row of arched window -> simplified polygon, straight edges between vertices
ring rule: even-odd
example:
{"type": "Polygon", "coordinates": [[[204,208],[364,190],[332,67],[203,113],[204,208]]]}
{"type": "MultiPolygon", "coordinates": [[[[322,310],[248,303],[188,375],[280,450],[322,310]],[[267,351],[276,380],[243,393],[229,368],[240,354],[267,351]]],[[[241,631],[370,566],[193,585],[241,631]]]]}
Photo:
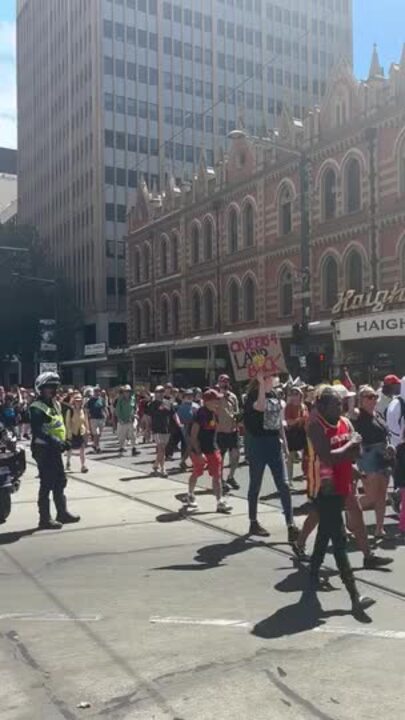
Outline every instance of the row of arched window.
{"type": "MultiPolygon", "coordinates": [[[[328,253],[322,260],[320,273],[321,287],[321,306],[323,310],[331,309],[336,303],[339,290],[339,278],[341,261],[334,254],[328,253]]],[[[353,248],[348,254],[344,262],[344,267],[342,271],[342,275],[345,279],[345,289],[351,289],[357,292],[362,292],[365,285],[363,259],[359,251],[353,248]]],[[[278,288],[279,300],[279,313],[281,317],[288,317],[293,314],[294,292],[294,275],[292,266],[286,265],[280,269],[278,288]]]]}

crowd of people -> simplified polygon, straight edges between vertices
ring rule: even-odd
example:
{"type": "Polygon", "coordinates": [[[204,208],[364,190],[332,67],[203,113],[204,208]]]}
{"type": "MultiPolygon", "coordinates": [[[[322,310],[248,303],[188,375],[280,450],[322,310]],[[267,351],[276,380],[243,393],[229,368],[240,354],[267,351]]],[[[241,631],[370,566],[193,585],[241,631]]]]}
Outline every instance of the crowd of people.
{"type": "Polygon", "coordinates": [[[375,514],[375,539],[380,540],[385,534],[384,524],[389,483],[393,477],[392,505],[399,518],[398,533],[405,538],[405,378],[387,374],[379,389],[369,385],[355,387],[347,370],[339,383],[311,387],[298,380],[282,384],[279,378],[258,373],[239,396],[234,392],[228,375],[222,373],[213,387],[178,389],[170,383],[134,393],[129,385],[122,386],[111,397],[101,387],[61,390],[59,375],[47,372],[37,378],[35,392],[19,388],[9,392],[0,387],[0,421],[20,438],[32,438],[32,451],[39,468],[40,484],[39,500],[40,528],[54,528],[81,519],[68,512],[65,495],[66,471],[71,469],[72,454],[78,451],[82,473],[87,473],[86,448],[91,444],[96,455],[102,451],[100,443],[106,423],[110,423],[117,437],[120,456],[130,445],[132,456],[138,455],[137,443],[154,443],[156,450],[151,472],[167,478],[166,462],[179,452],[181,471],[190,471],[185,511],[197,512],[196,485],[205,472],[210,475],[218,513],[230,514],[229,493],[239,489],[237,473],[241,463],[241,444],[245,445],[243,462],[249,467],[248,505],[249,535],[267,537],[269,533],[258,520],[258,503],[265,470],[269,466],[281,502],[289,542],[299,562],[309,562],[311,579],[317,585],[322,584],[321,568],[330,540],[342,580],[350,595],[355,610],[364,609],[373,601],[359,596],[346,550],[347,534],[351,533],[363,555],[365,569],[374,568],[391,562],[390,558],[377,556],[371,549],[363,512],[372,509],[375,514]],[[302,528],[295,526],[291,496],[298,462],[302,467],[301,478],[306,481],[310,508],[302,528]],[[306,555],[307,539],[317,529],[312,557],[306,555]],[[48,501],[52,491],[57,513],[56,520],[52,519],[48,501]],[[226,477],[224,470],[226,455],[229,469],[226,477]]]}

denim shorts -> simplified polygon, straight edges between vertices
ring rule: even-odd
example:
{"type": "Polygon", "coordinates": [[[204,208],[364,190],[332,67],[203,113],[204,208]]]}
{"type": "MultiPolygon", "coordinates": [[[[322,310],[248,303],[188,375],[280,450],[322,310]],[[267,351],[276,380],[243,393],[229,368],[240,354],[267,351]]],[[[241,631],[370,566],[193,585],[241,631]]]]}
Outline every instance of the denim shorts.
{"type": "Polygon", "coordinates": [[[386,461],[384,457],[384,453],[386,446],[384,443],[379,443],[374,445],[364,446],[363,444],[362,454],[357,463],[359,470],[367,474],[372,473],[386,473],[388,470],[386,461]]]}

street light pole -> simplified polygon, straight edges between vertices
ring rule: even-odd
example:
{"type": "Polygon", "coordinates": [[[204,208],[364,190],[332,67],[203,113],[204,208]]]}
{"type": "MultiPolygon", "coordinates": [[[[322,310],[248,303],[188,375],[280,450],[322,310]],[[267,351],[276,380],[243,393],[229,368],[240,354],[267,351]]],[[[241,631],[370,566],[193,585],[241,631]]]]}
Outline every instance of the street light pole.
{"type": "Polygon", "coordinates": [[[303,354],[306,358],[309,351],[309,326],[311,306],[310,281],[310,227],[309,204],[309,183],[308,170],[309,160],[305,151],[302,151],[300,159],[300,190],[301,212],[301,264],[302,286],[302,324],[303,354]]]}
{"type": "Polygon", "coordinates": [[[370,198],[369,208],[370,216],[370,244],[371,266],[371,273],[372,285],[376,291],[378,287],[378,268],[377,245],[377,235],[376,212],[377,207],[376,196],[376,178],[375,155],[375,143],[377,136],[377,129],[374,127],[368,127],[365,132],[365,136],[369,146],[369,176],[370,198]]]}

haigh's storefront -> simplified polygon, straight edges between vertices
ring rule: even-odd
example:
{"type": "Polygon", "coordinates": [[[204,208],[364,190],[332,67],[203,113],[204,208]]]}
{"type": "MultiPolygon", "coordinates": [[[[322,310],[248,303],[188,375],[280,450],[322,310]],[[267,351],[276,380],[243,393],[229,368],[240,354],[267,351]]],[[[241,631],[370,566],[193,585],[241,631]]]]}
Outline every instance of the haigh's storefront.
{"type": "Polygon", "coordinates": [[[376,291],[370,290],[364,293],[357,293],[351,290],[341,294],[332,312],[334,318],[335,338],[335,355],[340,364],[348,366],[355,382],[379,381],[386,373],[394,372],[402,376],[405,372],[405,289],[395,285],[392,290],[376,291]]]}

